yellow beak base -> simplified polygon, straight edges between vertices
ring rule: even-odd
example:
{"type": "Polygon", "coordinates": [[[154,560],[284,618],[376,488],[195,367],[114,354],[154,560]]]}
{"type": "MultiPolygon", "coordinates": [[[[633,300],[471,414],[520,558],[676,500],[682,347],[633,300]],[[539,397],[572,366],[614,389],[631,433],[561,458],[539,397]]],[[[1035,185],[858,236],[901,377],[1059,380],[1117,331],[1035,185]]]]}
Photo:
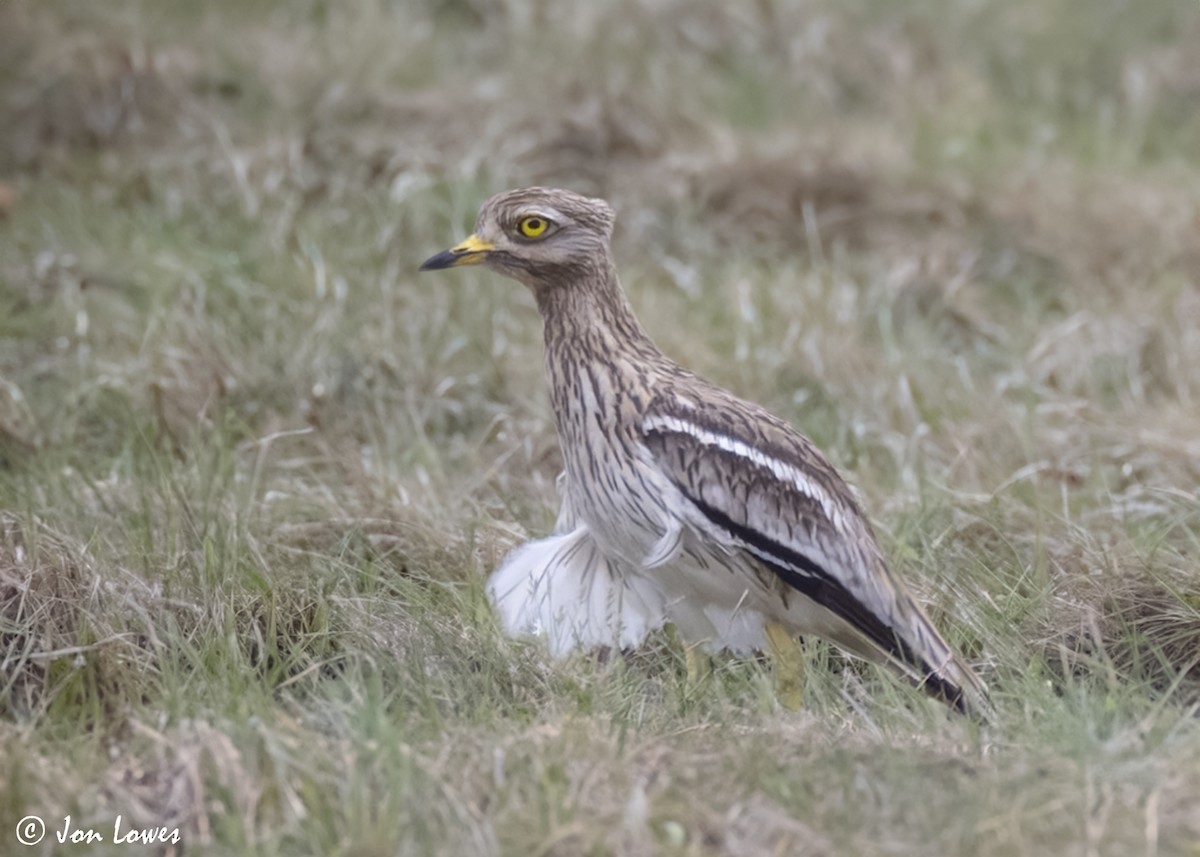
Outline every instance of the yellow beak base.
{"type": "Polygon", "coordinates": [[[481,239],[476,235],[471,235],[461,243],[428,259],[419,266],[420,271],[438,270],[461,266],[481,264],[489,252],[495,249],[494,245],[481,239]]]}

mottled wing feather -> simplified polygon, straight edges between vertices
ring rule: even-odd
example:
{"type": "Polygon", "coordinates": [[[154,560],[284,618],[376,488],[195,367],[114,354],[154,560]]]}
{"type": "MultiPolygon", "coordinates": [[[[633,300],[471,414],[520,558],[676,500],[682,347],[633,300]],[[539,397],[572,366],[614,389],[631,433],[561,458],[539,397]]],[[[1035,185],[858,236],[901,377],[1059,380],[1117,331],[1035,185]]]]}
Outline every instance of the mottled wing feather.
{"type": "Polygon", "coordinates": [[[767,411],[716,388],[706,388],[701,396],[672,390],[657,396],[645,413],[641,439],[658,466],[701,516],[727,539],[753,555],[781,581],[845,621],[867,642],[914,676],[931,692],[959,707],[964,707],[962,684],[978,685],[973,673],[958,663],[955,655],[889,571],[872,532],[847,485],[810,441],[767,411]]]}

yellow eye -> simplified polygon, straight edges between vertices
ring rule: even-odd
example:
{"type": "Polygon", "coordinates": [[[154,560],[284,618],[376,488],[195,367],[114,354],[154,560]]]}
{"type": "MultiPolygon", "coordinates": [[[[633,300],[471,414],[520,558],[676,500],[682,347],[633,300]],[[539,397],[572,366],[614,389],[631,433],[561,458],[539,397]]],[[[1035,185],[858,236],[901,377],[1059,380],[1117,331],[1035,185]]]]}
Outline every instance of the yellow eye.
{"type": "Polygon", "coordinates": [[[538,216],[528,216],[521,219],[518,224],[518,228],[520,232],[524,237],[534,239],[541,237],[545,234],[548,228],[549,224],[545,218],[538,216]]]}

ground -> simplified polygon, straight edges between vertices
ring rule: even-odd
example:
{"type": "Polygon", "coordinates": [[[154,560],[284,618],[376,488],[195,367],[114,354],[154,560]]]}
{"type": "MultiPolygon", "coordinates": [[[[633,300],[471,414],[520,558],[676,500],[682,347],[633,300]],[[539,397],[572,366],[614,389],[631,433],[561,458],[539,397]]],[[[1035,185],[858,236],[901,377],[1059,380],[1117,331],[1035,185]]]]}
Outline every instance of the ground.
{"type": "Polygon", "coordinates": [[[714,0],[354,0],[350,2],[1,0],[0,24],[0,851],[8,853],[679,855],[1200,855],[1200,72],[1200,11],[1193,0],[765,1],[743,5],[714,0]],[[552,526],[559,457],[542,374],[539,317],[522,287],[478,269],[418,277],[417,264],[463,237],[490,192],[539,182],[606,196],[619,213],[615,249],[631,302],[664,351],[803,428],[857,486],[896,567],[991,685],[998,714],[985,726],[952,715],[894,677],[809,639],[800,710],[780,705],[769,662],[717,657],[707,678],[687,670],[684,648],[668,633],[628,655],[551,661],[534,645],[502,637],[482,591],[486,575],[511,546],[552,526]],[[115,817],[127,828],[180,828],[179,846],[114,845],[115,817]],[[13,842],[19,819],[43,817],[47,839],[27,850],[13,842]],[[66,816],[106,842],[57,845],[66,816]]]}

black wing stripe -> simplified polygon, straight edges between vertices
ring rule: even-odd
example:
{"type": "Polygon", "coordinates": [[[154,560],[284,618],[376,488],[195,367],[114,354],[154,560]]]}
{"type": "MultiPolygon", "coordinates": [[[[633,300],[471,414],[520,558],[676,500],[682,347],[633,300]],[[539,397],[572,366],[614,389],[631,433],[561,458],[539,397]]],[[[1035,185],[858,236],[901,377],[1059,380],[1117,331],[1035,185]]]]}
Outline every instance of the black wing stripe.
{"type": "Polygon", "coordinates": [[[691,500],[708,519],[751,548],[761,561],[787,584],[848,622],[887,653],[918,670],[922,675],[921,686],[965,714],[965,702],[962,688],[942,677],[902,639],[819,564],[804,555],[773,540],[759,532],[738,523],[720,510],[692,496],[691,500]]]}

